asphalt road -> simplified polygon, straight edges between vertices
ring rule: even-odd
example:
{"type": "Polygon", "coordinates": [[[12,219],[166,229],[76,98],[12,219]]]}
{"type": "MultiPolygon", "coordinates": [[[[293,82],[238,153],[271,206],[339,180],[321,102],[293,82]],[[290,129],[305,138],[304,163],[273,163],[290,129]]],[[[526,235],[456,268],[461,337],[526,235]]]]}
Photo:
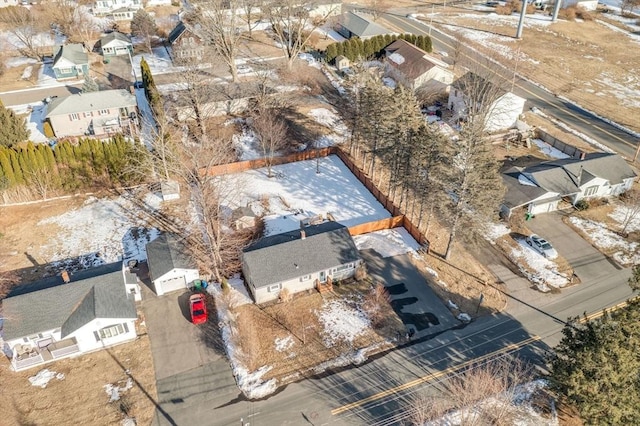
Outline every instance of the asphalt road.
{"type": "MultiPolygon", "coordinates": [[[[578,131],[607,146],[628,159],[633,159],[637,147],[640,142],[640,138],[633,136],[584,110],[579,106],[561,98],[563,94],[553,94],[516,75],[514,82],[514,93],[528,100],[525,108],[536,107],[578,131]]],[[[429,35],[429,26],[421,22],[391,13],[383,14],[383,18],[402,32],[408,32],[418,35],[429,35]]],[[[451,62],[451,55],[455,49],[453,39],[433,27],[431,31],[432,42],[435,50],[447,52],[450,56],[443,58],[446,62],[451,62]]],[[[481,67],[486,66],[487,62],[479,53],[466,46],[462,48],[462,54],[466,56],[466,60],[474,62],[481,67]]],[[[513,71],[498,65],[497,71],[510,83],[513,79],[513,71]]],[[[492,64],[492,71],[497,66],[492,64]]]]}
{"type": "Polygon", "coordinates": [[[80,93],[82,87],[82,83],[70,84],[63,86],[39,87],[35,88],[4,92],[0,93],[0,99],[5,106],[10,106],[21,105],[41,101],[50,96],[54,96],[65,97],[74,94],[80,93]]]}

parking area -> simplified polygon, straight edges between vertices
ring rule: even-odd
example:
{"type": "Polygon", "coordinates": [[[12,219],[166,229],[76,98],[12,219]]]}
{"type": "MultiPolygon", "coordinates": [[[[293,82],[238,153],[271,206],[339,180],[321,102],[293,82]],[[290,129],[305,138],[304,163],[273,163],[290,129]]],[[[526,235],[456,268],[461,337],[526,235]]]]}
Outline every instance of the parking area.
{"type": "Polygon", "coordinates": [[[560,255],[567,260],[581,279],[595,279],[607,277],[621,269],[614,261],[603,254],[586,241],[569,226],[564,223],[562,219],[565,214],[562,210],[538,215],[527,223],[527,227],[533,232],[549,241],[560,255]]]}
{"type": "Polygon", "coordinates": [[[382,282],[390,293],[392,306],[407,328],[416,330],[415,339],[438,333],[461,324],[427,284],[426,278],[413,264],[410,258],[411,254],[406,254],[384,258],[373,250],[362,250],[360,253],[366,262],[369,273],[375,281],[382,282]]]}

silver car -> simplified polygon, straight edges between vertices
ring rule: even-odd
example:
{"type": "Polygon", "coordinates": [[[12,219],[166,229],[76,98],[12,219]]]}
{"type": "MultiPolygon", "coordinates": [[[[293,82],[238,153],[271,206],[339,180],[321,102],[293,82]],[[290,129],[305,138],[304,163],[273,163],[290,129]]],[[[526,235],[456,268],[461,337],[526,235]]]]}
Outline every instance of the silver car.
{"type": "Polygon", "coordinates": [[[545,257],[545,258],[552,259],[556,258],[558,255],[557,251],[554,249],[550,243],[536,234],[533,234],[525,238],[526,243],[545,257]]]}

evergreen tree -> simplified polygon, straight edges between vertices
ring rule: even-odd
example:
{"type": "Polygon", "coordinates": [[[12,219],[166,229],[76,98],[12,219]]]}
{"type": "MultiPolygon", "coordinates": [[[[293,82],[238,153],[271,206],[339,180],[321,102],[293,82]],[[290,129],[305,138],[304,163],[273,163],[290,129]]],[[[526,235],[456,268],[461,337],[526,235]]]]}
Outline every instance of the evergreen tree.
{"type": "Polygon", "coordinates": [[[431,38],[429,36],[425,36],[424,39],[424,46],[423,50],[430,53],[433,51],[432,42],[431,38]]]}
{"type": "Polygon", "coordinates": [[[373,45],[371,40],[369,39],[368,39],[364,41],[363,46],[363,57],[366,59],[370,59],[373,55],[374,51],[373,50],[373,45]]]}
{"type": "Polygon", "coordinates": [[[605,313],[602,318],[589,321],[583,324],[571,320],[562,331],[563,337],[549,360],[551,385],[566,396],[571,403],[577,407],[585,424],[600,425],[627,425],[640,424],[640,343],[640,301],[629,301],[628,306],[611,313],[605,313]]]}
{"type": "Polygon", "coordinates": [[[24,179],[23,170],[18,157],[18,153],[13,149],[8,150],[9,158],[14,175],[16,183],[19,185],[24,183],[24,179]]]}
{"type": "Polygon", "coordinates": [[[0,174],[4,180],[5,179],[7,183],[7,187],[10,187],[16,185],[16,181],[14,173],[9,159],[4,148],[0,147],[0,174]]]}
{"type": "Polygon", "coordinates": [[[632,290],[636,291],[640,290],[640,265],[635,265],[632,269],[632,274],[630,278],[628,279],[628,283],[632,290]]]}
{"type": "Polygon", "coordinates": [[[384,37],[384,46],[381,48],[384,48],[388,46],[388,45],[392,43],[392,38],[390,34],[385,34],[384,37]]]}
{"type": "Polygon", "coordinates": [[[337,56],[338,56],[337,52],[336,43],[331,43],[333,44],[328,45],[325,54],[325,58],[327,62],[328,63],[332,63],[337,56]]]}
{"type": "Polygon", "coordinates": [[[354,61],[355,59],[355,55],[352,49],[351,45],[348,41],[344,43],[343,48],[343,55],[349,59],[350,61],[354,61]]]}
{"type": "Polygon", "coordinates": [[[17,117],[13,110],[6,108],[0,100],[0,146],[10,147],[28,139],[29,135],[26,126],[24,118],[17,117]]]}
{"type": "Polygon", "coordinates": [[[82,93],[96,92],[100,90],[99,86],[96,80],[92,77],[88,75],[84,77],[84,83],[81,89],[82,93]]]}

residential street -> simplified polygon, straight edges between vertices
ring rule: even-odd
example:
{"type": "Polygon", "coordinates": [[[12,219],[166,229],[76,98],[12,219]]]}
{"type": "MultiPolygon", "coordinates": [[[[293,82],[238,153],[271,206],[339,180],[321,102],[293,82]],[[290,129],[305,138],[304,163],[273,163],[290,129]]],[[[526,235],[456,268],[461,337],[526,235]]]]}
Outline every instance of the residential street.
{"type": "Polygon", "coordinates": [[[0,99],[5,106],[9,106],[22,105],[41,101],[49,96],[55,96],[64,97],[73,94],[80,93],[82,87],[82,83],[77,83],[69,82],[68,85],[61,86],[39,87],[28,89],[0,93],[0,99]]]}

